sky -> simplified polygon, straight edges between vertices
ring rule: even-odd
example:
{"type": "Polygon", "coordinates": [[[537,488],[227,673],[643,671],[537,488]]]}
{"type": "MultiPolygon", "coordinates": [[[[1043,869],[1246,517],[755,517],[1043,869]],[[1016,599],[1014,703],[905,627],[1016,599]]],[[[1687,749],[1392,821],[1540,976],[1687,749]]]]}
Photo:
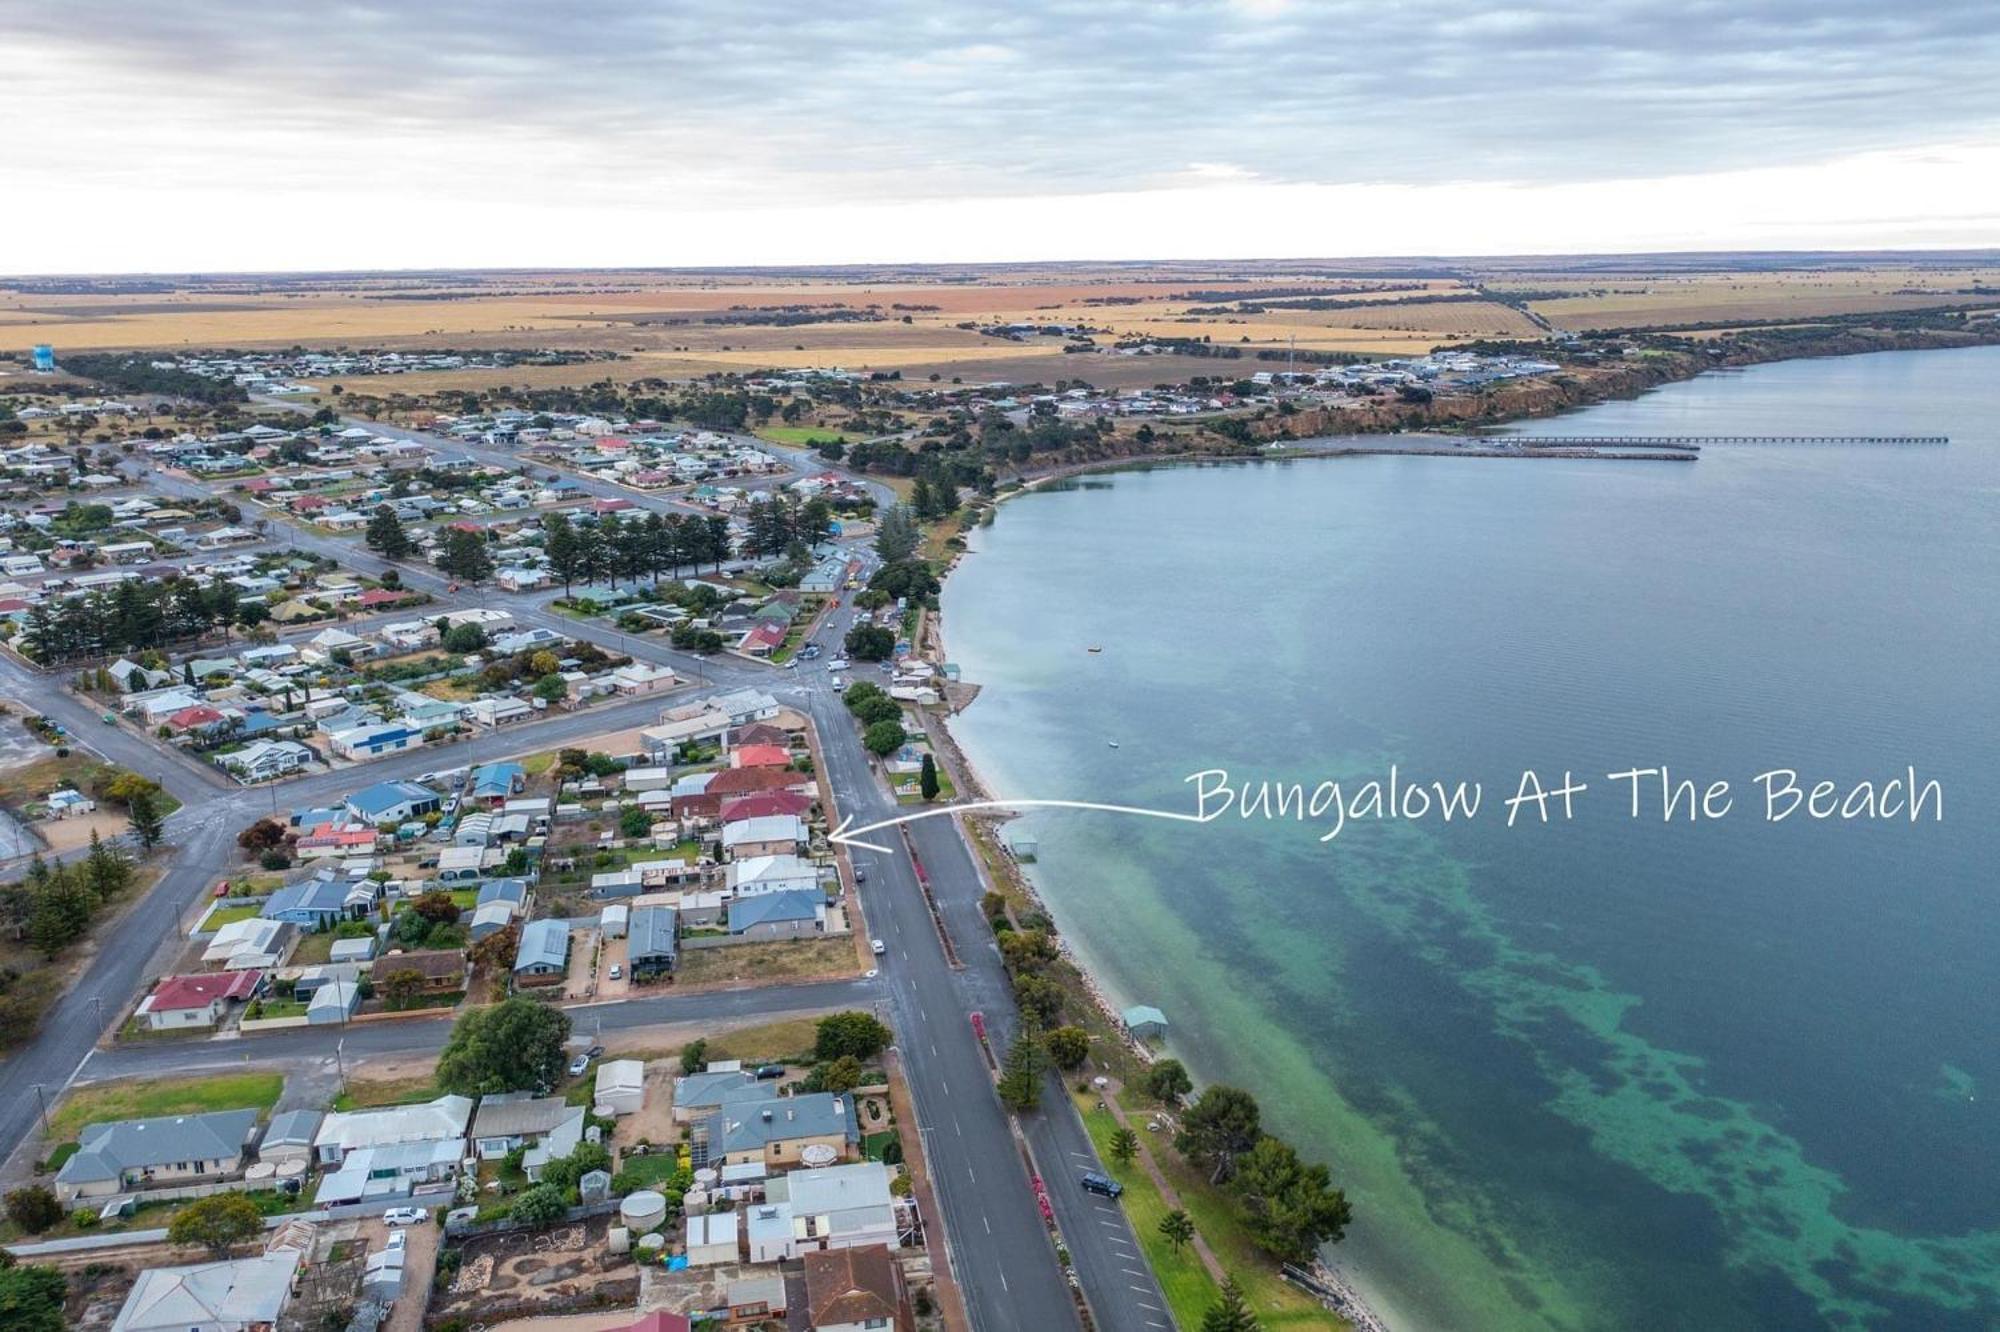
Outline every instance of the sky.
{"type": "Polygon", "coordinates": [[[2000,5],[1988,0],[1527,1],[1495,6],[1451,0],[1007,0],[856,0],[838,5],[742,0],[437,0],[389,5],[322,0],[0,0],[0,273],[657,265],[661,266],[1997,246],[2000,238],[2000,5]]]}

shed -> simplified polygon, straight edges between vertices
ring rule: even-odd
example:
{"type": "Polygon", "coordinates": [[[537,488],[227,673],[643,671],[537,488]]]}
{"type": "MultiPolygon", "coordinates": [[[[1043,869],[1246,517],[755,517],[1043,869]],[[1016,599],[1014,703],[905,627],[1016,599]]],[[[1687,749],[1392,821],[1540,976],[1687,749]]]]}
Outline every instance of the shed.
{"type": "Polygon", "coordinates": [[[733,1210],[687,1216],[686,1221],[686,1254],[690,1268],[738,1262],[739,1258],[739,1212],[733,1210]]]}
{"type": "Polygon", "coordinates": [[[1136,1005],[1122,1010],[1121,1019],[1127,1031],[1134,1037],[1141,1040],[1155,1040],[1164,1039],[1168,1032],[1168,1021],[1163,1012],[1157,1008],[1145,1005],[1136,1005]]]}
{"type": "Polygon", "coordinates": [[[594,1112],[599,1116],[610,1117],[640,1112],[644,1101],[644,1065],[641,1060],[627,1060],[602,1061],[597,1065],[593,1105],[594,1112]]]}

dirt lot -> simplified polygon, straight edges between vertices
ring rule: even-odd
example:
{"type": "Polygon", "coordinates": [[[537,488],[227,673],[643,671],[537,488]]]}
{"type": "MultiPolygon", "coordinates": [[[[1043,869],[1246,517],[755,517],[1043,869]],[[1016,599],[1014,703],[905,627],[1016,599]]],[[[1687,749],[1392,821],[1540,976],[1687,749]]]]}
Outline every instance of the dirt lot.
{"type": "Polygon", "coordinates": [[[597,966],[596,993],[600,1000],[616,1000],[628,997],[631,987],[631,978],[628,963],[628,938],[622,938],[606,939],[599,955],[597,966]],[[612,979],[610,974],[614,967],[620,971],[619,979],[612,979]]]}
{"type": "Polygon", "coordinates": [[[790,940],[683,950],[677,972],[678,985],[691,986],[751,983],[770,984],[779,982],[855,975],[860,969],[852,936],[831,936],[795,941],[790,940]]]}
{"type": "Polygon", "coordinates": [[[639,1286],[638,1270],[627,1257],[610,1254],[606,1246],[607,1218],[595,1218],[587,1222],[563,1225],[546,1232],[518,1232],[471,1239],[458,1248],[461,1256],[457,1271],[434,1294],[431,1311],[437,1317],[461,1316],[481,1324],[544,1312],[571,1312],[636,1304],[639,1286]]]}
{"type": "Polygon", "coordinates": [[[592,998],[595,990],[597,973],[596,960],[600,935],[596,928],[575,930],[571,948],[568,973],[564,986],[564,999],[577,1000],[592,998]]]}

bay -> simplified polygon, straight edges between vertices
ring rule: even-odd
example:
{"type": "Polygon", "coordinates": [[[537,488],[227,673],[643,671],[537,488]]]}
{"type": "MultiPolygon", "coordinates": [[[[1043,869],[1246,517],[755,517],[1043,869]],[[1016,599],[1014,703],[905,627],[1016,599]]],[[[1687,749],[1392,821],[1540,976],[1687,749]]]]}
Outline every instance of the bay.
{"type": "Polygon", "coordinates": [[[943,616],[952,657],[985,690],[953,727],[996,793],[1192,808],[1186,775],[1217,766],[1244,777],[1355,782],[1386,773],[1483,783],[1489,806],[1471,823],[1360,822],[1323,844],[1317,827],[1221,820],[1204,827],[1056,810],[1022,818],[1041,846],[1033,877],[1072,944],[1121,1001],[1158,1004],[1196,1077],[1250,1087],[1274,1128],[1332,1167],[1355,1201],[1358,1222],[1334,1254],[1396,1326],[1450,1328],[1989,1327],[2000,1315],[2000,1014],[1994,905],[2000,802],[2000,348],[1790,362],[1702,378],[1521,429],[1534,434],[1950,434],[1950,446],[1713,446],[1695,463],[1375,457],[1155,468],[1089,476],[1008,502],[946,585],[943,616]],[[1845,783],[1902,775],[1910,764],[1945,790],[1943,823],[1763,821],[1752,776],[1778,766],[1845,783]],[[1732,815],[1690,824],[1631,819],[1610,771],[1658,765],[1736,788],[1732,815]],[[1499,808],[1525,767],[1590,783],[1573,822],[1506,826],[1499,808]]]}

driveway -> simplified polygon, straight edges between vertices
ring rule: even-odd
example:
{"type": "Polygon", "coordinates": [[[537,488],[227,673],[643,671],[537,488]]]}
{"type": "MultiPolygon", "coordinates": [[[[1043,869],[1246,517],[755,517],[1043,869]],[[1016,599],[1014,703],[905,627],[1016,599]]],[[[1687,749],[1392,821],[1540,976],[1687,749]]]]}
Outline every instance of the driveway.
{"type": "Polygon", "coordinates": [[[597,964],[596,995],[600,1001],[614,1001],[626,999],[630,993],[631,980],[628,962],[628,938],[605,939],[597,964]],[[612,979],[609,974],[615,966],[621,973],[618,979],[612,979]]]}
{"type": "Polygon", "coordinates": [[[565,1000],[578,1000],[592,998],[596,987],[596,971],[595,962],[600,934],[596,928],[574,930],[564,994],[565,1000]]]}

